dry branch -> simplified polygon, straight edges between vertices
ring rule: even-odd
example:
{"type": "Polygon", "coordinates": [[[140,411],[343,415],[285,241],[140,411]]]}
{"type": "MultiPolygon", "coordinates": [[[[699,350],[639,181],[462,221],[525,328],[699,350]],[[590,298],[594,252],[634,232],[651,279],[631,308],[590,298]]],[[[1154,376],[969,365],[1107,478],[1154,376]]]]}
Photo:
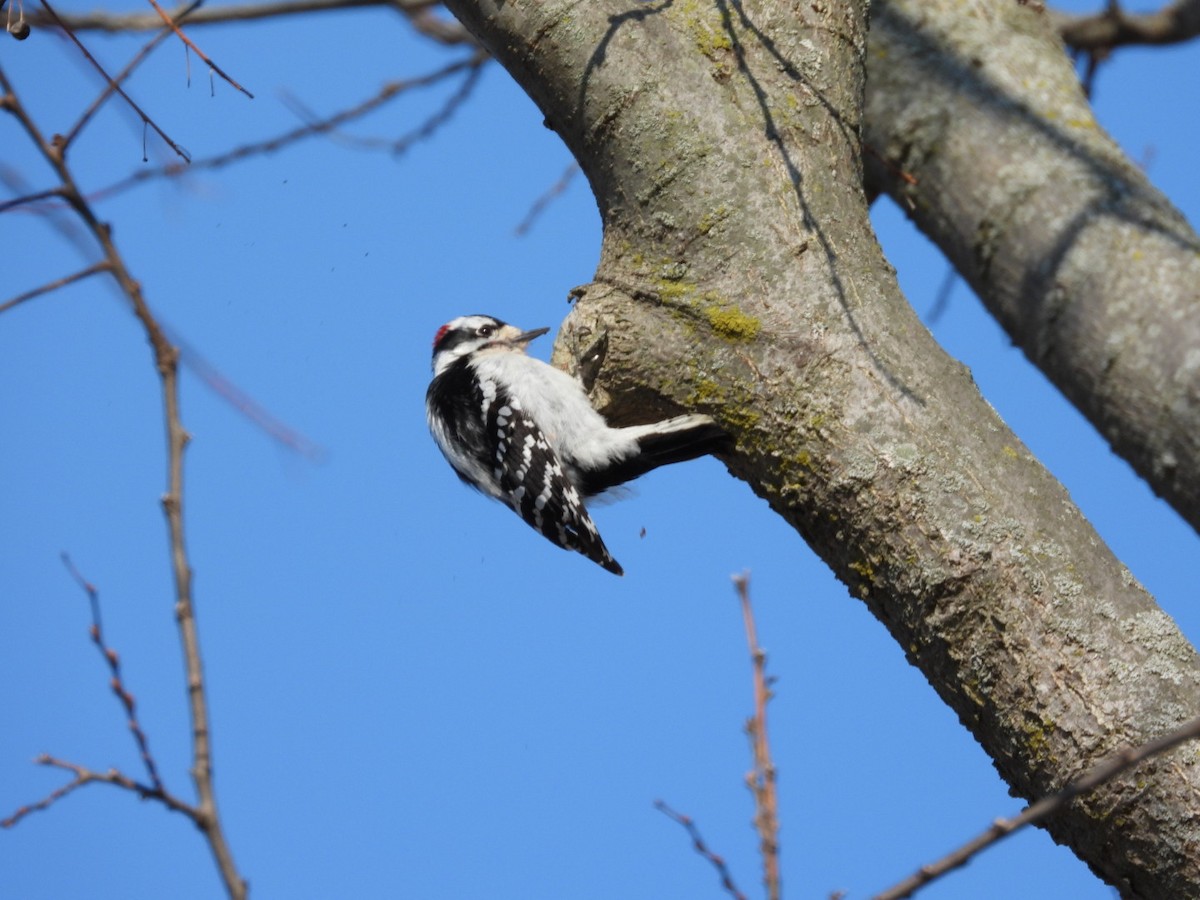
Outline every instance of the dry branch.
{"type": "MultiPolygon", "coordinates": [[[[278,2],[219,7],[201,10],[189,17],[188,26],[234,23],[323,12],[379,7],[392,8],[405,15],[414,30],[439,43],[446,45],[475,45],[472,35],[456,21],[438,14],[435,10],[442,4],[431,0],[285,0],[278,2]]],[[[118,14],[103,12],[91,12],[62,17],[62,21],[75,30],[96,30],[114,33],[153,30],[161,25],[161,18],[156,15],[140,13],[118,14]]],[[[47,16],[33,16],[29,21],[34,25],[58,24],[47,16]]]]}
{"type": "Polygon", "coordinates": [[[100,262],[85,268],[79,271],[52,281],[18,295],[7,301],[0,303],[0,313],[3,313],[23,303],[99,273],[112,271],[106,262],[100,262]]]}
{"type": "Polygon", "coordinates": [[[514,229],[514,235],[519,236],[525,236],[530,231],[537,220],[551,203],[558,197],[563,194],[580,171],[578,163],[573,160],[564,170],[557,180],[545,191],[534,200],[525,216],[514,229]]]}
{"type": "Polygon", "coordinates": [[[215,73],[238,91],[253,99],[254,95],[231,77],[208,56],[183,32],[178,23],[178,18],[186,15],[186,11],[176,17],[170,15],[154,0],[148,0],[168,29],[178,36],[185,46],[197,54],[210,68],[215,73]]]}
{"type": "MultiPolygon", "coordinates": [[[[169,27],[160,30],[158,34],[145,43],[116,76],[106,81],[105,87],[94,101],[80,116],[76,123],[67,133],[62,142],[64,148],[70,146],[81,131],[114,92],[120,84],[124,83],[138,66],[143,62],[156,47],[172,33],[169,27]]],[[[177,22],[199,6],[204,0],[194,0],[179,12],[175,20],[177,22]]]]}
{"type": "Polygon", "coordinates": [[[691,839],[696,852],[712,864],[718,875],[723,889],[736,900],[748,900],[737,887],[723,858],[711,850],[704,841],[691,817],[677,812],[662,800],[655,800],[655,808],[684,828],[691,839]]]}
{"type": "Polygon", "coordinates": [[[1100,127],[1058,36],[1043,16],[1017,4],[987,0],[966,6],[947,0],[881,0],[873,6],[863,139],[878,152],[865,158],[868,180],[888,193],[940,249],[1013,340],[1147,482],[1195,528],[1200,530],[1200,367],[1192,351],[1200,342],[1200,307],[1193,301],[1200,276],[1200,236],[1100,127]],[[915,180],[897,179],[896,171],[908,171],[915,180]],[[1036,84],[1026,76],[1038,70],[1036,84]]]}
{"type": "Polygon", "coordinates": [[[110,673],[110,688],[124,708],[127,724],[149,778],[149,782],[140,782],[113,767],[103,773],[44,753],[34,760],[35,764],[70,771],[74,777],[71,781],[52,791],[39,801],[22,806],[0,822],[0,827],[10,828],[32,813],[45,810],[74,791],[89,784],[108,784],[136,794],[140,799],[160,802],[170,810],[184,814],[203,828],[201,811],[177,797],[167,789],[159,774],[157,765],[149,749],[148,739],[136,713],[136,704],[121,676],[119,655],[104,639],[98,589],[80,573],[67,554],[63,552],[62,560],[67,571],[85,593],[88,599],[92,623],[89,629],[89,637],[100,653],[110,673]]]}
{"type": "MultiPolygon", "coordinates": [[[[143,123],[143,125],[151,129],[179,156],[186,162],[190,160],[190,155],[161,129],[120,86],[118,82],[110,76],[101,64],[94,57],[70,27],[59,16],[46,0],[39,0],[46,12],[67,35],[86,59],[102,77],[111,89],[122,97],[143,123]]],[[[61,155],[66,150],[56,144],[56,152],[61,155]]]]}
{"type": "MultiPolygon", "coordinates": [[[[820,556],[881,621],[990,755],[1013,789],[1032,800],[1050,793],[1122,746],[1137,745],[1200,714],[1200,657],[1100,539],[1062,488],[985,402],[964,367],[938,347],[903,296],[873,234],[861,186],[863,94],[866,69],[893,56],[866,49],[895,0],[873,7],[868,35],[864,3],[755,0],[695,4],[552,0],[530,4],[451,0],[447,3],[521,84],[579,161],[596,195],[604,231],[599,267],[559,331],[555,356],[568,369],[604,342],[593,393],[611,422],[644,421],[651,411],[706,412],[735,434],[737,449],[726,461],[820,556]],[[1044,689],[1063,670],[1071,672],[1070,690],[1044,689]],[[696,52],[697,33],[705,34],[707,52],[696,52]],[[1096,709],[1119,711],[1097,724],[1096,709]]],[[[1199,896],[1200,860],[1187,848],[1200,761],[1178,753],[1169,765],[1153,762],[1143,791],[1115,781],[1069,806],[1046,826],[1111,884],[1136,883],[1143,897],[1199,896]]],[[[1075,75],[1039,14],[1006,0],[922,1],[902,21],[927,62],[951,62],[952,74],[976,85],[1006,63],[1014,81],[1075,75]],[[942,17],[974,26],[981,39],[959,65],[937,31],[942,17]],[[1015,59],[989,30],[1016,12],[1009,36],[1027,40],[1015,59]]],[[[1052,133],[1075,111],[1063,96],[1038,92],[1023,118],[1052,133]]],[[[975,153],[974,181],[942,193],[947,204],[973,188],[996,195],[1015,184],[980,165],[987,146],[975,153]]],[[[1039,193],[1013,192],[1011,214],[1026,230],[1039,193]]],[[[935,87],[928,73],[892,105],[923,101],[935,87]]],[[[1023,174],[1041,175],[1025,149],[1004,146],[1023,174]]],[[[992,100],[992,133],[1016,104],[992,100]]],[[[920,120],[926,132],[955,121],[952,115],[920,120]]],[[[1143,310],[1152,303],[1145,284],[1132,293],[1143,310]]],[[[1011,278],[994,255],[990,275],[1011,278]]],[[[897,167],[925,180],[909,158],[897,167]]],[[[979,231],[964,227],[960,233],[978,245],[979,231]]],[[[1059,244],[1040,242],[1041,260],[1059,244]]]]}
{"type": "Polygon", "coordinates": [[[767,705],[771,697],[769,682],[765,672],[766,652],[759,646],[749,593],[749,573],[744,573],[733,578],[740,604],[753,670],[754,714],[747,722],[746,730],[751,742],[754,767],[745,779],[754,797],[756,812],[754,823],[760,839],[760,855],[763,867],[763,880],[767,890],[768,900],[780,900],[781,880],[779,864],[779,833],[776,773],[770,750],[767,728],[767,705]]]}
{"type": "Polygon", "coordinates": [[[987,830],[937,861],[922,867],[902,882],[875,896],[872,900],[902,900],[931,882],[966,864],[979,853],[1025,826],[1038,824],[1062,809],[1074,799],[1113,779],[1139,763],[1166,752],[1185,742],[1200,738],[1200,717],[1170,734],[1136,748],[1130,748],[1103,762],[1059,792],[1038,801],[1013,818],[996,820],[987,830]]]}
{"type": "MultiPolygon", "coordinates": [[[[183,457],[188,438],[180,417],[178,372],[179,353],[157,320],[113,240],[111,228],[99,219],[78,187],[59,142],[45,139],[0,67],[0,88],[3,92],[4,105],[59,179],[58,193],[77,216],[101,250],[103,262],[148,337],[161,388],[167,437],[167,490],[161,501],[167,521],[175,594],[175,613],[183,648],[192,736],[192,776],[198,800],[194,807],[174,801],[161,787],[142,785],[117,774],[99,775],[67,763],[60,766],[74,770],[79,783],[29,809],[43,809],[77,786],[99,780],[158,798],[171,808],[189,814],[205,837],[230,898],[244,900],[248,887],[236,868],[217,809],[212,772],[212,755],[205,684],[191,588],[191,569],[186,549],[183,510],[183,457]]],[[[132,699],[122,687],[119,695],[130,710],[132,699]]],[[[88,51],[72,36],[86,56],[88,51]]],[[[60,765],[52,759],[44,764],[60,765]]]]}
{"type": "MultiPolygon", "coordinates": [[[[225,5],[202,9],[189,17],[188,26],[194,26],[254,21],[263,19],[367,7],[389,6],[403,12],[420,11],[439,4],[433,0],[342,0],[282,0],[282,2],[266,2],[259,4],[225,5]]],[[[64,23],[77,30],[93,30],[113,33],[157,30],[162,24],[161,16],[150,13],[131,13],[121,14],[102,11],[94,11],[61,17],[64,23]]],[[[56,24],[50,17],[32,16],[28,19],[34,26],[56,24]]]]}
{"type": "Polygon", "coordinates": [[[149,749],[148,739],[136,714],[136,704],[132,694],[127,690],[121,675],[119,654],[105,641],[100,610],[98,589],[82,575],[65,552],[61,556],[64,565],[72,577],[87,595],[93,623],[89,631],[90,637],[109,669],[111,677],[110,684],[111,689],[122,705],[126,714],[126,721],[156,794],[166,794],[155,760],[149,749]]]}
{"type": "Polygon", "coordinates": [[[1200,36],[1200,0],[1177,0],[1154,12],[1138,13],[1126,13],[1117,2],[1109,2],[1102,12],[1086,15],[1075,15],[1055,11],[1051,12],[1052,20],[1066,44],[1074,50],[1092,53],[1110,53],[1118,47],[1138,45],[1163,45],[1184,42],[1200,36]]]}
{"type": "MultiPolygon", "coordinates": [[[[310,138],[333,133],[340,127],[369,114],[409,90],[431,86],[455,74],[467,72],[466,84],[474,84],[478,70],[490,59],[485,53],[475,52],[471,56],[449,64],[423,76],[389,82],[370,97],[351,107],[324,118],[313,119],[298,127],[268,139],[242,145],[220,154],[195,160],[187,166],[177,163],[142,169],[89,195],[90,200],[104,199],[147,181],[205,170],[219,169],[252,157],[277,152],[294,143],[310,138]]],[[[417,140],[431,136],[439,125],[448,120],[447,106],[460,104],[461,88],[426,123],[392,143],[393,152],[401,152],[417,140]]]]}

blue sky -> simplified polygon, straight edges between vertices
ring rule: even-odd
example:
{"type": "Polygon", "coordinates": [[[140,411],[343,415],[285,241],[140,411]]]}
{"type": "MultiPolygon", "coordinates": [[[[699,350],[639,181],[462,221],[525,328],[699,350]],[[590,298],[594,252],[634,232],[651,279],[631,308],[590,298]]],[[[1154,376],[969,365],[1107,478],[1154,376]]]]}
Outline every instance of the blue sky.
{"type": "MultiPolygon", "coordinates": [[[[752,897],[759,881],[743,722],[751,709],[750,668],[730,574],[750,570],[761,641],[777,683],[770,724],[780,783],[784,883],[788,896],[869,895],[1018,808],[985,756],[878,624],[764,503],[711,459],[650,474],[630,498],[595,513],[606,542],[628,572],[622,580],[556,547],[459,484],[426,434],[423,409],[431,337],[441,323],[461,313],[488,312],[529,328],[560,323],[570,287],[589,281],[599,253],[599,216],[579,178],[523,238],[512,231],[570,158],[505,72],[491,65],[469,105],[435,137],[399,158],[319,139],[224,170],[140,187],[98,204],[161,320],[257,401],[326,450],[318,464],[281,449],[189,372],[182,381],[184,422],[194,439],[187,456],[187,529],[213,717],[218,798],[237,861],[257,897],[692,898],[724,896],[681,830],[652,808],[657,797],[691,816],[752,897]]],[[[58,559],[64,550],[101,592],[105,625],[167,784],[190,797],[188,727],[160,501],[166,479],[158,383],[143,334],[119,297],[95,278],[0,316],[0,465],[6,473],[0,522],[0,809],[7,813],[65,781],[29,762],[38,753],[141,774],[101,660],[87,639],[87,602],[58,559]]],[[[420,75],[456,56],[410,38],[397,16],[379,10],[193,33],[204,50],[258,96],[253,102],[217,82],[168,42],[132,82],[131,93],[196,159],[297,125],[283,92],[322,114],[358,102],[386,80],[420,75]]],[[[970,368],[988,400],[1060,479],[1119,556],[1196,642],[1198,537],[1128,471],[959,286],[933,333],[970,368]]],[[[0,836],[0,895],[23,899],[217,897],[220,887],[205,847],[187,820],[107,787],[91,786],[0,836]]],[[[1124,52],[1099,75],[1097,107],[1103,123],[1195,223],[1197,116],[1197,48],[1124,52]]],[[[924,894],[929,898],[1108,898],[1112,893],[1042,832],[1015,837],[924,894]]],[[[51,35],[36,32],[27,42],[0,41],[0,63],[47,132],[65,130],[98,88],[73,50],[51,35]]],[[[19,211],[0,216],[0,300],[81,267],[80,255],[44,220],[19,211]]],[[[111,103],[71,154],[85,190],[95,190],[142,166],[142,128],[111,103]]],[[[883,243],[915,308],[930,308],[947,267],[885,200],[874,212],[883,243]]],[[[450,84],[404,98],[350,131],[393,138],[417,124],[454,89],[450,84]]],[[[0,159],[38,188],[49,178],[9,120],[0,121],[0,159]]],[[[116,69],[133,45],[89,35],[88,44],[116,69]]]]}

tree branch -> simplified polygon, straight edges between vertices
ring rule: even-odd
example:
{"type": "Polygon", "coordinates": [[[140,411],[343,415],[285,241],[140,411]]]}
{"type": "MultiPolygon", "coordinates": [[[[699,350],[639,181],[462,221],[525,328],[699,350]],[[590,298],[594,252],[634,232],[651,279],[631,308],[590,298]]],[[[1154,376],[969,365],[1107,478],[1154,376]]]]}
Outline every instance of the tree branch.
{"type": "MultiPolygon", "coordinates": [[[[161,501],[167,522],[175,595],[175,610],[185,661],[189,709],[192,727],[192,776],[198,798],[193,818],[208,842],[231,900],[244,900],[248,890],[235,865],[217,810],[212,772],[212,752],[204,678],[191,587],[191,569],[186,550],[183,509],[183,457],[188,438],[180,417],[178,373],[179,355],[144,299],[140,283],[133,277],[112,238],[110,226],[100,221],[79,189],[58,141],[46,141],[20,100],[4,71],[0,68],[0,88],[4,93],[6,106],[60,180],[58,192],[87,229],[102,252],[105,264],[146,334],[160,381],[167,441],[167,490],[161,501]]],[[[90,778],[117,784],[127,786],[114,778],[90,778]]]]}
{"type": "Polygon", "coordinates": [[[902,900],[933,881],[966,864],[977,854],[1024,827],[1038,824],[1061,810],[1074,799],[1100,786],[1140,763],[1170,750],[1185,742],[1200,738],[1200,719],[1196,719],[1172,733],[1136,748],[1129,748],[1115,755],[1057,793],[1038,801],[1013,818],[996,820],[990,827],[978,836],[936,862],[923,866],[910,877],[874,897],[873,900],[902,900]]]}
{"type": "Polygon", "coordinates": [[[111,272],[111,268],[107,262],[99,262],[72,274],[55,280],[18,295],[0,304],[0,315],[21,304],[44,294],[52,292],[68,285],[100,273],[111,272]]]}
{"type": "Polygon", "coordinates": [[[779,864],[779,833],[776,770],[771,756],[767,728],[767,705],[771,697],[768,679],[765,673],[766,653],[758,644],[749,591],[749,573],[744,573],[733,578],[741,609],[753,669],[754,713],[747,723],[746,730],[752,745],[753,769],[745,778],[755,800],[755,825],[760,837],[760,855],[763,867],[763,882],[766,887],[768,900],[779,900],[781,892],[781,880],[779,864]]]}
{"type": "Polygon", "coordinates": [[[126,688],[121,675],[119,654],[105,642],[100,611],[98,592],[94,585],[85,579],[71,561],[65,551],[61,556],[64,565],[72,577],[88,596],[92,620],[89,634],[109,669],[111,677],[110,684],[111,689],[122,705],[126,714],[126,721],[152,785],[152,795],[165,795],[165,789],[155,761],[150,751],[147,737],[136,714],[136,704],[132,695],[126,688]]]}
{"type": "Polygon", "coordinates": [[[340,127],[369,114],[409,90],[431,86],[457,74],[465,72],[464,84],[447,102],[440,111],[412,132],[391,143],[389,149],[401,153],[415,142],[430,136],[447,120],[476,82],[479,71],[489,58],[485,53],[476,52],[464,59],[458,60],[425,75],[413,78],[388,82],[370,97],[348,108],[323,118],[315,118],[293,129],[265,140],[239,146],[220,154],[195,160],[186,167],[178,163],[138,170],[129,176],[93,192],[88,198],[94,200],[108,197],[147,181],[210,169],[215,170],[255,156],[277,152],[301,140],[333,133],[340,127]]]}
{"type": "MultiPolygon", "coordinates": [[[[435,11],[441,4],[436,0],[282,0],[277,2],[214,7],[199,10],[188,17],[188,27],[262,20],[272,18],[378,7],[392,8],[405,15],[414,30],[443,45],[474,45],[474,38],[458,22],[439,15],[435,11]]],[[[114,33],[154,30],[162,25],[161,16],[143,13],[119,14],[103,12],[90,12],[61,17],[61,22],[70,28],[80,31],[94,30],[114,33]]],[[[28,21],[35,26],[58,25],[57,21],[46,15],[33,15],[28,21]]]]}
{"type": "Polygon", "coordinates": [[[1193,301],[1200,278],[1200,237],[1097,124],[1074,70],[1044,16],[1010,2],[988,2],[965,8],[948,0],[879,0],[874,7],[864,138],[890,166],[867,157],[868,178],[906,208],[920,229],[937,244],[1015,342],[1130,464],[1193,528],[1200,529],[1200,360],[1200,307],[1193,301]],[[894,171],[910,172],[915,181],[898,180],[894,171]]]}
{"type": "MultiPolygon", "coordinates": [[[[141,48],[115,77],[106,81],[105,87],[89,107],[82,113],[74,126],[67,133],[61,143],[64,148],[69,147],[87,124],[112,94],[118,90],[118,86],[126,81],[133,72],[149,55],[157,47],[172,33],[170,28],[163,28],[141,48]]],[[[182,18],[199,6],[202,0],[194,0],[179,12],[178,19],[182,18]]]]}
{"type": "Polygon", "coordinates": [[[1118,47],[1138,45],[1164,45],[1184,42],[1200,36],[1200,0],[1176,0],[1157,11],[1144,13],[1126,13],[1117,2],[1108,3],[1103,11],[1088,15],[1079,15],[1050,10],[1051,21],[1068,47],[1081,52],[1109,54],[1118,47]]]}
{"type": "MultiPolygon", "coordinates": [[[[901,294],[869,224],[858,135],[867,57],[866,8],[853,0],[815,4],[769,0],[701,5],[554,0],[525,4],[451,0],[448,4],[520,83],[578,159],[596,196],[605,230],[598,269],[560,330],[555,359],[567,369],[601,345],[594,399],[616,425],[686,409],[709,413],[737,438],[727,463],[799,533],[882,622],[995,761],[1014,790],[1031,799],[1051,794],[1121,746],[1137,745],[1200,714],[1200,659],[1170,620],[1108,550],[1063,489],[983,400],[965,369],[938,347],[901,294]]],[[[1147,897],[1200,896],[1200,860],[1190,850],[1191,810],[1200,788],[1200,759],[1149,762],[1143,785],[1110,782],[1053,816],[1047,827],[1108,880],[1147,897]]],[[[959,15],[1007,21],[1009,0],[952,5],[959,15]]],[[[920,34],[928,38],[939,4],[921,3],[920,34]]],[[[1051,105],[1025,114],[1062,123],[1068,110],[1051,105]]],[[[1010,184],[1023,170],[1003,178],[975,179],[979,190],[1010,184]]],[[[1011,48],[998,44],[977,49],[984,61],[1011,48]]],[[[1144,284],[1126,293],[1152,305],[1144,284]]],[[[1039,33],[1024,19],[1015,34],[1039,33]]],[[[1060,48],[1055,66],[1071,69],[1060,48]]],[[[1006,147],[1010,163],[1026,152],[1006,147]]],[[[946,50],[927,39],[931,57],[946,50]]]]}
{"type": "MultiPolygon", "coordinates": [[[[188,17],[188,26],[197,26],[252,21],[263,19],[367,7],[391,6],[402,12],[414,12],[438,5],[438,0],[280,0],[280,2],[268,2],[237,5],[224,5],[200,9],[188,17]]],[[[133,13],[119,14],[100,11],[62,16],[61,21],[73,29],[80,31],[129,32],[157,30],[162,27],[162,19],[157,13],[133,13]]],[[[36,15],[28,19],[34,25],[52,25],[58,23],[49,17],[36,15]]]]}
{"type": "Polygon", "coordinates": [[[736,900],[748,900],[737,887],[723,858],[708,848],[693,821],[690,817],[677,812],[661,800],[656,800],[654,804],[656,809],[680,825],[692,840],[693,848],[713,866],[717,873],[723,889],[736,900]]]}
{"type": "MultiPolygon", "coordinates": [[[[253,100],[254,95],[231,77],[196,45],[180,28],[177,19],[169,14],[154,0],[147,0],[165,24],[167,28],[175,34],[185,46],[197,54],[209,67],[212,71],[237,90],[253,100]]],[[[187,14],[186,9],[179,14],[178,19],[187,14]]]]}
{"type": "Polygon", "coordinates": [[[0,821],[0,827],[7,828],[13,827],[30,814],[45,810],[74,791],[89,784],[107,784],[130,792],[145,800],[153,800],[161,803],[170,810],[186,815],[199,825],[198,811],[161,787],[138,782],[115,769],[99,772],[43,753],[34,760],[34,764],[65,770],[73,773],[74,777],[70,782],[56,789],[37,802],[20,807],[9,816],[0,821]]]}
{"type": "MultiPolygon", "coordinates": [[[[110,89],[120,95],[145,125],[151,129],[180,157],[186,162],[191,160],[189,154],[166,134],[149,115],[144,112],[120,86],[117,80],[113,79],[80,40],[69,25],[65,24],[46,0],[39,0],[43,8],[56,25],[63,30],[97,72],[101,75],[110,89]]],[[[65,142],[60,142],[55,152],[60,156],[65,155],[66,146],[65,142]]]]}

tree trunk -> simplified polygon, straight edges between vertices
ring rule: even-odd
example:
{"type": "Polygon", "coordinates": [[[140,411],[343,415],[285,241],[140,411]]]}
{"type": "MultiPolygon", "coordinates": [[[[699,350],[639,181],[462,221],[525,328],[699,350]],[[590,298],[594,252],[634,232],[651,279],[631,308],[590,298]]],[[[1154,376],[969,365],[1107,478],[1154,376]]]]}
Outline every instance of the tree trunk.
{"type": "MultiPolygon", "coordinates": [[[[1195,652],[1093,531],[1058,485],[981,399],[966,369],[943,354],[901,295],[868,223],[859,144],[866,43],[866,3],[588,0],[452,0],[447,4],[523,85],[582,164],[600,207],[605,230],[600,265],[558,338],[558,356],[576,363],[611,418],[620,422],[684,408],[712,413],[738,440],[728,465],[794,527],[884,623],[989,753],[1016,792],[1030,798],[1054,791],[1114,750],[1164,734],[1200,712],[1200,668],[1195,652]]],[[[1047,827],[1127,897],[1200,897],[1200,854],[1192,822],[1200,781],[1196,752],[1183,750],[1079,800],[1047,827]]]]}
{"type": "Polygon", "coordinates": [[[896,199],[946,255],[1020,347],[1150,485],[1194,527],[1200,530],[1200,237],[1099,128],[1060,43],[1046,19],[1010,3],[980,5],[974,14],[947,0],[889,0],[875,4],[870,43],[865,141],[878,155],[867,155],[869,179],[896,199]]]}

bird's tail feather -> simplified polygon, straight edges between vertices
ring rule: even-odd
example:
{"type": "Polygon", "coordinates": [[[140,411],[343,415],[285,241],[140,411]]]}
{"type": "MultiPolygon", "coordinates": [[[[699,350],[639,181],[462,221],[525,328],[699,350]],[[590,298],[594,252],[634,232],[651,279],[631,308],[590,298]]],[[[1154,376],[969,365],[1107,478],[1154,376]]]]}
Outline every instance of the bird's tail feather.
{"type": "Polygon", "coordinates": [[[638,442],[639,453],[622,462],[595,473],[588,473],[583,489],[585,494],[589,496],[622,484],[661,466],[690,460],[705,455],[732,449],[732,441],[729,435],[708,416],[694,414],[681,416],[648,425],[632,426],[622,430],[638,442]]]}

